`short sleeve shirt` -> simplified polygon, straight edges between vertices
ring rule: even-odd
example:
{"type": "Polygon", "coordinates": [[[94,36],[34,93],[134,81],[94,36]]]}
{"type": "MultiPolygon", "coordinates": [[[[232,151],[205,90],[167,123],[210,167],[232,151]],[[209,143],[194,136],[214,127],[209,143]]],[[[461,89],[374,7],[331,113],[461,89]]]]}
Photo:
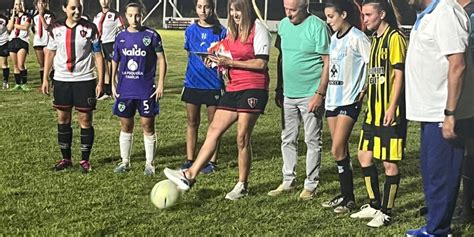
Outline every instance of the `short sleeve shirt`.
{"type": "Polygon", "coordinates": [[[120,30],[120,29],[124,27],[124,23],[122,18],[118,12],[114,10],[110,10],[106,12],[105,13],[101,11],[94,17],[93,21],[96,26],[97,26],[102,43],[113,43],[115,40],[116,35],[117,35],[120,30]]]}

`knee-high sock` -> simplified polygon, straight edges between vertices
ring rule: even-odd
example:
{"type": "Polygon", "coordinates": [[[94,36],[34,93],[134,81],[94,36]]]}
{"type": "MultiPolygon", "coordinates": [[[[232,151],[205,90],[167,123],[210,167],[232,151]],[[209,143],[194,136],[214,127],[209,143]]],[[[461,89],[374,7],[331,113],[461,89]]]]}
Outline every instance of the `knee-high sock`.
{"type": "Polygon", "coordinates": [[[348,156],[342,160],[338,161],[336,161],[338,170],[341,194],[348,200],[355,201],[353,190],[353,176],[352,167],[350,159],[348,156]]]}
{"type": "Polygon", "coordinates": [[[22,81],[20,74],[14,73],[14,76],[16,85],[21,85],[22,81]]]}
{"type": "Polygon", "coordinates": [[[121,131],[119,137],[120,151],[122,162],[122,163],[127,164],[131,163],[130,162],[131,148],[132,148],[133,140],[133,135],[132,133],[128,133],[121,131]]]}
{"type": "Polygon", "coordinates": [[[3,78],[4,82],[8,82],[9,77],[10,73],[10,69],[8,68],[3,68],[3,78]]]}
{"type": "Polygon", "coordinates": [[[82,156],[82,160],[89,160],[93,144],[94,140],[94,128],[92,127],[88,128],[81,128],[81,143],[80,147],[82,156]]]}
{"type": "Polygon", "coordinates": [[[384,193],[382,205],[382,210],[385,214],[390,215],[395,201],[401,177],[400,174],[398,174],[394,176],[390,176],[386,175],[386,178],[384,186],[384,193]]]}
{"type": "Polygon", "coordinates": [[[27,82],[28,71],[26,69],[21,71],[20,70],[21,84],[26,84],[27,82]]]}
{"type": "Polygon", "coordinates": [[[377,169],[375,165],[371,165],[373,166],[366,167],[362,167],[362,171],[364,178],[365,184],[368,194],[370,200],[370,204],[373,208],[380,209],[381,205],[381,197],[379,188],[378,175],[377,169]]]}
{"type": "Polygon", "coordinates": [[[144,135],[145,157],[146,155],[146,165],[152,165],[155,153],[155,148],[156,138],[155,134],[154,134],[150,136],[144,135]]]}
{"type": "Polygon", "coordinates": [[[73,131],[71,127],[71,124],[58,124],[58,143],[64,160],[65,159],[71,159],[71,149],[72,137],[73,131]]]}

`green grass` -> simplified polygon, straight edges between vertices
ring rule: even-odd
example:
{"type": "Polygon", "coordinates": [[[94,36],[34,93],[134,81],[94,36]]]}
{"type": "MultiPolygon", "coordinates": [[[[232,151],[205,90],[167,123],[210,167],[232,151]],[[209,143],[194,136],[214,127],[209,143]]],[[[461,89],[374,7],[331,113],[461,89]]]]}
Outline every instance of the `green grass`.
{"type": "MultiPolygon", "coordinates": [[[[161,101],[162,113],[157,119],[158,148],[156,160],[158,174],[151,178],[143,176],[144,157],[142,131],[136,127],[132,161],[133,168],[131,172],[121,175],[113,173],[113,168],[120,159],[118,143],[119,125],[118,119],[111,114],[112,100],[99,102],[94,121],[96,136],[92,158],[93,172],[84,176],[77,165],[79,156],[78,123],[73,123],[74,133],[73,156],[77,159],[74,168],[67,172],[53,173],[50,168],[61,157],[56,140],[56,121],[55,112],[52,108],[52,99],[36,92],[18,92],[0,91],[0,235],[118,235],[209,235],[213,234],[236,235],[283,235],[354,236],[380,235],[401,236],[408,229],[421,226],[425,220],[417,215],[417,210],[424,204],[417,156],[419,137],[417,125],[410,124],[406,160],[401,163],[402,177],[401,186],[396,204],[394,220],[392,226],[376,229],[365,227],[366,221],[353,220],[346,215],[336,216],[329,210],[322,209],[319,204],[338,193],[337,170],[330,154],[330,137],[326,127],[324,131],[324,145],[321,179],[317,199],[305,202],[298,201],[296,192],[277,198],[266,196],[268,191],[278,186],[281,180],[280,125],[279,109],[273,103],[275,80],[276,49],[272,51],[270,69],[272,81],[271,96],[266,112],[259,120],[253,134],[253,147],[254,157],[250,180],[250,197],[234,202],[224,200],[225,193],[232,189],[237,179],[237,167],[235,137],[235,126],[224,135],[219,155],[219,172],[209,175],[201,175],[196,186],[182,197],[178,205],[168,210],[160,210],[154,207],[149,200],[149,193],[154,184],[165,178],[161,172],[164,167],[178,167],[185,158],[185,132],[186,120],[185,105],[179,100],[186,63],[185,53],[182,47],[183,31],[161,31],[169,64],[165,95],[161,101]]],[[[353,158],[357,203],[362,206],[367,198],[358,162],[353,158]]],[[[39,81],[34,53],[30,53],[28,63],[31,86],[38,87],[39,81]]],[[[299,142],[298,189],[302,188],[304,177],[304,143],[299,142]]],[[[350,140],[352,155],[356,154],[356,147],[360,125],[359,121],[350,140]]],[[[456,232],[474,236],[474,226],[457,227],[456,232]]],[[[199,137],[204,137],[207,125],[204,118],[199,137]]]]}

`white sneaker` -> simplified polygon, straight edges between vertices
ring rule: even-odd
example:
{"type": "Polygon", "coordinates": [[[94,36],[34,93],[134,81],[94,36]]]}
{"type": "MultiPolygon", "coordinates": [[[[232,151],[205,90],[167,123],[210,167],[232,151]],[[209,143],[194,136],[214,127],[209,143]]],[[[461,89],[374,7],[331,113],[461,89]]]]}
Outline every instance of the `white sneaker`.
{"type": "Polygon", "coordinates": [[[5,82],[4,80],[2,87],[2,89],[8,89],[9,87],[9,86],[8,82],[5,82]]]}
{"type": "Polygon", "coordinates": [[[102,96],[97,99],[98,100],[103,100],[107,99],[111,97],[110,95],[104,93],[102,96]]]}
{"type": "Polygon", "coordinates": [[[344,200],[344,197],[341,195],[339,195],[326,202],[323,202],[321,205],[326,208],[334,208],[340,206],[344,200]]]}
{"type": "Polygon", "coordinates": [[[376,215],[375,216],[371,221],[367,223],[367,226],[371,227],[376,228],[389,224],[391,220],[391,218],[390,216],[386,214],[381,211],[377,211],[376,215]]]}
{"type": "Polygon", "coordinates": [[[232,200],[237,200],[243,197],[248,195],[248,190],[243,182],[238,182],[235,186],[231,192],[227,193],[227,196],[226,194],[225,199],[232,200]]]}
{"type": "Polygon", "coordinates": [[[371,207],[370,204],[366,204],[362,206],[359,211],[350,215],[351,218],[357,218],[364,219],[375,218],[377,214],[377,212],[379,212],[380,211],[376,209],[371,207]]]}
{"type": "Polygon", "coordinates": [[[186,178],[183,171],[179,170],[174,170],[167,168],[165,168],[164,171],[165,176],[171,181],[176,184],[179,189],[185,191],[189,190],[195,182],[195,180],[190,180],[186,178]]]}
{"type": "Polygon", "coordinates": [[[155,174],[155,167],[151,165],[146,165],[144,171],[144,175],[147,176],[151,176],[155,174]]]}
{"type": "Polygon", "coordinates": [[[115,173],[124,173],[129,171],[131,167],[130,164],[131,163],[126,163],[120,162],[122,163],[119,163],[117,167],[114,170],[115,173]]]}

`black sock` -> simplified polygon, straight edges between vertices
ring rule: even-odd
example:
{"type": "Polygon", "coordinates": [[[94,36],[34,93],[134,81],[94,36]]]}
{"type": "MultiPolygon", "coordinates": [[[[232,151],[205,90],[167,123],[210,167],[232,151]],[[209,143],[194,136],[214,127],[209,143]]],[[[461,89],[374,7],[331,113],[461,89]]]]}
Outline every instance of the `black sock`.
{"type": "Polygon", "coordinates": [[[8,82],[9,77],[10,73],[10,69],[8,68],[3,68],[3,78],[4,82],[8,82]]]}
{"type": "Polygon", "coordinates": [[[43,81],[43,78],[44,70],[39,70],[40,78],[39,76],[40,81],[40,85],[43,81]]]}
{"type": "Polygon", "coordinates": [[[366,188],[369,196],[371,206],[376,209],[380,209],[381,205],[381,198],[380,194],[377,169],[375,165],[371,165],[373,166],[366,167],[362,167],[362,172],[364,177],[365,183],[366,188]]]}
{"type": "Polygon", "coordinates": [[[474,171],[473,173],[474,165],[474,157],[472,156],[465,156],[463,162],[463,176],[462,174],[463,180],[462,178],[463,186],[463,206],[462,206],[464,214],[470,214],[470,215],[474,214],[474,212],[472,208],[472,202],[474,198],[474,171]]]}
{"type": "Polygon", "coordinates": [[[388,215],[391,215],[391,211],[394,206],[395,201],[399,186],[401,177],[400,174],[398,174],[394,176],[390,176],[386,175],[386,178],[384,186],[384,193],[382,205],[382,212],[383,212],[388,215]]]}
{"type": "Polygon", "coordinates": [[[347,157],[342,160],[338,161],[336,161],[338,170],[340,186],[340,191],[343,196],[347,200],[355,201],[353,190],[353,175],[352,166],[350,161],[350,157],[347,156],[347,157]]]}
{"type": "Polygon", "coordinates": [[[89,160],[94,140],[94,128],[92,127],[88,128],[81,128],[81,143],[80,147],[82,155],[82,160],[89,160]]]}
{"type": "Polygon", "coordinates": [[[51,70],[50,75],[49,73],[49,78],[52,82],[54,78],[54,76],[55,70],[51,70]]]}
{"type": "Polygon", "coordinates": [[[21,79],[20,74],[16,74],[15,72],[14,76],[16,85],[21,85],[21,79]]]}
{"type": "Polygon", "coordinates": [[[26,84],[27,82],[27,74],[28,74],[26,69],[21,71],[20,70],[21,84],[26,84]]]}
{"type": "Polygon", "coordinates": [[[105,88],[104,93],[108,95],[111,95],[112,93],[111,88],[111,84],[105,84],[105,88]]]}
{"type": "Polygon", "coordinates": [[[71,127],[71,124],[58,124],[58,142],[63,158],[64,159],[66,159],[70,160],[71,158],[71,151],[72,135],[73,131],[71,127]]]}

